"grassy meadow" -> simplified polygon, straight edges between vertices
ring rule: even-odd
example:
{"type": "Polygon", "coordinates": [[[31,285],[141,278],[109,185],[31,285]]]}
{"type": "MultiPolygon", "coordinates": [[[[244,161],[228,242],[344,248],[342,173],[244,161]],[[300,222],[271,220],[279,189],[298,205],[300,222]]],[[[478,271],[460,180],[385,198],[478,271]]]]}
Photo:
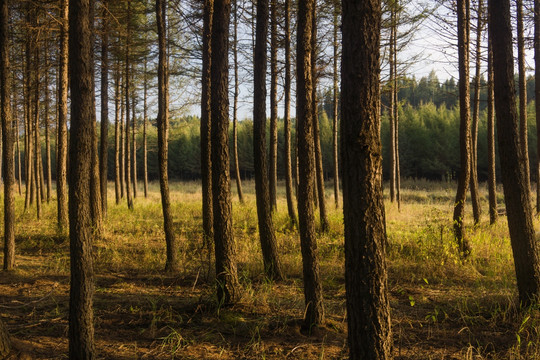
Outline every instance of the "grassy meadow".
{"type": "MultiPolygon", "coordinates": [[[[164,274],[165,247],[158,182],[150,184],[148,198],[144,198],[142,183],[139,188],[133,212],[128,210],[125,201],[115,206],[113,183],[109,184],[109,208],[103,236],[94,243],[96,281],[94,304],[96,346],[101,359],[342,359],[347,357],[343,246],[343,217],[341,209],[334,209],[331,183],[326,191],[331,230],[319,236],[319,257],[324,289],[326,325],[309,335],[299,331],[304,309],[301,260],[298,233],[288,220],[283,183],[278,190],[278,208],[274,220],[279,252],[286,276],[286,281],[275,283],[264,278],[258,235],[253,182],[243,182],[246,201],[241,205],[233,191],[234,232],[236,243],[239,275],[243,294],[242,301],[234,307],[222,308],[216,302],[213,278],[212,255],[202,242],[200,185],[196,183],[171,183],[171,197],[176,233],[179,238],[180,270],[177,274],[164,274]]],[[[490,226],[487,211],[487,189],[482,188],[483,219],[479,226],[473,227],[470,205],[467,210],[466,233],[472,245],[472,255],[465,261],[460,260],[452,235],[452,215],[455,184],[407,180],[403,185],[401,211],[385,197],[388,240],[388,288],[390,296],[395,359],[540,359],[540,314],[537,308],[519,311],[512,256],[505,216],[501,216],[497,224],[490,226]]],[[[0,272],[0,313],[14,339],[15,346],[30,359],[68,359],[69,238],[56,232],[56,198],[44,206],[42,219],[37,221],[35,208],[23,212],[24,198],[17,196],[17,269],[12,272],[0,272]]],[[[499,189],[499,206],[503,208],[502,189],[499,189]]]]}

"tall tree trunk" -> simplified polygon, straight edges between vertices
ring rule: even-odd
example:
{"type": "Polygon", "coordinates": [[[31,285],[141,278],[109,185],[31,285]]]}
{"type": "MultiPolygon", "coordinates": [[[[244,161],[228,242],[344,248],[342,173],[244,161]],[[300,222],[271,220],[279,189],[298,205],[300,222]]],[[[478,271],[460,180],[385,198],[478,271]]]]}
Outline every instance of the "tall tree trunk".
{"type": "Polygon", "coordinates": [[[394,57],[393,64],[394,68],[393,91],[394,115],[393,113],[394,129],[394,155],[395,161],[394,165],[396,182],[396,198],[398,206],[399,211],[401,206],[400,185],[400,169],[399,146],[399,91],[398,87],[397,46],[397,27],[394,34],[394,42],[393,47],[395,51],[393,55],[394,57]]]}
{"type": "Polygon", "coordinates": [[[469,0],[457,0],[458,32],[459,81],[460,122],[460,171],[454,209],[453,219],[454,225],[454,234],[462,256],[467,256],[471,250],[468,242],[464,235],[464,231],[463,226],[465,211],[464,212],[466,198],[470,177],[470,155],[471,151],[470,146],[470,103],[469,70],[469,0]]]}
{"type": "Polygon", "coordinates": [[[126,157],[125,150],[125,138],[124,127],[125,111],[125,106],[124,95],[125,93],[124,88],[125,84],[124,79],[122,76],[122,70],[119,70],[121,74],[120,75],[120,115],[119,128],[120,136],[119,134],[120,142],[120,185],[121,197],[123,200],[125,191],[124,189],[125,183],[125,161],[126,157]]]}
{"type": "Polygon", "coordinates": [[[147,86],[148,88],[147,79],[147,58],[145,55],[144,60],[144,65],[143,96],[143,161],[144,183],[144,197],[147,198],[148,194],[148,173],[147,150],[147,131],[148,117],[147,110],[148,112],[147,105],[147,86]]]}
{"type": "Polygon", "coordinates": [[[120,147],[121,142],[120,138],[121,134],[120,122],[121,120],[119,112],[120,112],[120,97],[121,99],[120,81],[121,73],[118,59],[117,64],[115,71],[115,99],[114,97],[115,105],[115,155],[114,159],[115,173],[115,196],[116,204],[118,205],[121,199],[120,178],[120,147]]]}
{"type": "MultiPolygon", "coordinates": [[[[95,88],[93,88],[93,94],[92,99],[93,103],[92,110],[92,116],[93,124],[92,129],[93,133],[92,154],[92,170],[90,187],[91,197],[90,195],[91,203],[91,214],[95,235],[101,236],[103,228],[102,205],[100,185],[99,162],[99,150],[97,128],[97,118],[95,96],[95,88]]],[[[92,70],[92,83],[95,84],[95,72],[92,70]]],[[[91,18],[94,18],[94,9],[92,6],[91,11],[91,18]]],[[[92,63],[95,63],[94,52],[92,52],[92,63]]],[[[94,35],[92,32],[92,43],[94,43],[94,35]]]]}
{"type": "Polygon", "coordinates": [[[493,57],[495,104],[497,119],[497,131],[502,179],[511,244],[513,251],[520,305],[527,306],[537,299],[540,294],[540,272],[538,248],[535,236],[530,198],[530,190],[521,158],[521,154],[518,130],[518,117],[516,108],[513,69],[512,33],[510,15],[510,0],[489,0],[490,17],[489,24],[489,35],[492,41],[493,57]]]}
{"type": "Polygon", "coordinates": [[[125,144],[124,148],[125,154],[125,190],[128,208],[129,209],[133,209],[133,203],[131,191],[131,161],[130,138],[130,103],[131,99],[130,97],[131,93],[130,84],[130,59],[131,35],[131,0],[127,0],[127,25],[125,55],[125,76],[124,80],[125,84],[125,133],[124,138],[125,144]]]}
{"type": "Polygon", "coordinates": [[[379,94],[381,4],[380,0],[369,0],[359,3],[354,0],[343,0],[342,114],[341,133],[342,137],[343,185],[343,201],[345,232],[345,267],[348,328],[348,339],[350,359],[390,359],[392,345],[390,311],[385,257],[387,240],[382,185],[382,149],[380,139],[380,92],[379,94]]]}
{"type": "Polygon", "coordinates": [[[333,142],[332,146],[333,158],[334,192],[335,207],[339,209],[339,169],[338,146],[338,105],[339,99],[338,94],[339,90],[338,77],[338,59],[339,53],[338,32],[340,24],[339,19],[340,9],[339,4],[339,0],[334,0],[333,37],[333,112],[333,136],[332,138],[333,142]]]}
{"type": "Polygon", "coordinates": [[[108,0],[103,0],[102,18],[101,59],[101,125],[100,148],[100,183],[101,197],[102,215],[104,219],[107,217],[107,185],[108,163],[108,147],[109,109],[108,104],[109,98],[108,94],[109,70],[108,47],[109,38],[108,29],[108,0]]]}
{"type": "Polygon", "coordinates": [[[284,93],[285,97],[284,122],[284,145],[285,173],[286,196],[287,200],[287,205],[289,217],[293,223],[297,223],[296,214],[293,201],[293,183],[291,159],[291,116],[290,112],[291,92],[291,51],[290,36],[290,0],[285,0],[285,83],[284,93]]]}
{"type": "Polygon", "coordinates": [[[156,16],[158,32],[159,50],[158,79],[158,115],[157,119],[158,129],[158,154],[159,166],[160,186],[162,205],[164,220],[164,227],[167,249],[167,257],[165,270],[171,272],[178,271],[179,267],[176,242],[174,231],[170,202],[168,179],[168,117],[169,113],[168,106],[169,99],[168,90],[168,61],[167,50],[166,27],[166,6],[163,0],[156,0],[156,16]]]}
{"type": "Polygon", "coordinates": [[[495,115],[494,92],[493,54],[491,40],[488,40],[488,73],[487,106],[487,120],[488,164],[488,190],[489,204],[490,224],[495,224],[498,216],[497,207],[496,180],[496,167],[495,144],[495,115]]]}
{"type": "MultiPolygon", "coordinates": [[[[9,32],[8,23],[9,19],[8,0],[2,0],[0,3],[0,109],[2,133],[2,146],[4,186],[4,270],[13,270],[15,263],[15,215],[14,192],[15,179],[14,174],[14,167],[13,146],[14,134],[11,113],[10,94],[13,89],[11,88],[9,52],[9,32]]],[[[9,350],[9,344],[7,350],[4,341],[0,341],[0,355],[5,355],[9,350]]],[[[3,336],[4,331],[0,331],[0,340],[3,336]]],[[[4,326],[0,326],[0,329],[5,330],[4,326]]]]}
{"type": "MultiPolygon", "coordinates": [[[[44,111],[45,141],[46,163],[46,199],[48,204],[50,202],[51,194],[52,175],[51,166],[50,139],[50,135],[49,100],[49,69],[48,54],[45,54],[45,79],[44,94],[45,98],[44,111]]],[[[49,47],[47,41],[45,49],[47,51],[49,47]]]]}
{"type": "Polygon", "coordinates": [[[317,68],[317,57],[318,53],[317,48],[317,2],[315,1],[313,6],[312,25],[311,29],[312,33],[311,57],[312,85],[311,89],[312,93],[312,110],[313,132],[314,142],[315,164],[315,170],[318,199],[321,230],[325,233],[329,227],[325,200],[324,177],[322,159],[322,151],[321,146],[319,125],[318,112],[317,87],[318,77],[319,76],[317,68]]]}
{"type": "Polygon", "coordinates": [[[517,33],[518,66],[519,92],[519,125],[520,133],[521,156],[520,160],[524,169],[526,178],[527,188],[530,189],[530,171],[528,149],[527,111],[527,101],[525,51],[523,20],[523,0],[516,0],[517,33]]]}
{"type": "Polygon", "coordinates": [[[478,127],[480,111],[480,86],[481,64],[481,42],[483,22],[483,4],[482,0],[478,0],[477,7],[477,21],[476,36],[475,59],[475,65],[476,69],[474,83],[475,90],[474,97],[473,114],[471,130],[471,153],[470,184],[471,198],[473,210],[473,216],[475,225],[480,223],[481,213],[480,197],[479,190],[477,169],[478,165],[477,158],[477,149],[478,127]]]}
{"type": "Polygon", "coordinates": [[[267,174],[266,143],[266,89],[267,45],[266,40],[268,33],[268,0],[258,0],[257,5],[256,41],[254,55],[254,85],[253,130],[254,161],[256,196],[259,232],[265,272],[268,277],[272,279],[281,279],[282,275],[281,266],[278,258],[276,240],[272,218],[269,185],[267,174]]]}
{"type": "Polygon", "coordinates": [[[204,243],[210,248],[210,244],[213,237],[212,173],[211,152],[211,109],[210,105],[211,91],[211,35],[214,0],[204,0],[203,21],[203,39],[202,62],[202,80],[201,103],[201,124],[200,122],[201,155],[202,200],[203,228],[204,243]]]}
{"type": "Polygon", "coordinates": [[[304,291],[305,301],[304,324],[308,329],[315,325],[321,324],[324,320],[324,312],[322,290],[322,285],[320,277],[315,227],[313,190],[315,186],[314,146],[313,125],[312,88],[311,45],[313,8],[315,4],[315,0],[299,0],[298,4],[297,23],[297,108],[297,118],[298,186],[298,201],[299,227],[303,268],[304,291]]]}
{"type": "Polygon", "coordinates": [[[211,122],[212,126],[211,131],[212,188],[214,239],[215,245],[217,292],[218,303],[225,305],[235,303],[239,297],[239,287],[236,262],[235,245],[232,228],[232,211],[229,174],[230,164],[228,141],[229,111],[228,90],[228,50],[229,28],[231,5],[230,0],[215,0],[213,9],[211,39],[211,122]]]}
{"type": "MultiPolygon", "coordinates": [[[[25,184],[26,182],[25,191],[25,202],[24,209],[25,211],[30,208],[32,197],[32,190],[31,186],[32,182],[32,165],[31,156],[32,152],[31,129],[31,94],[30,96],[31,88],[31,54],[33,35],[30,29],[27,29],[25,44],[25,61],[24,84],[24,106],[25,112],[24,116],[25,136],[25,184]]],[[[31,5],[28,1],[26,8],[26,19],[27,23],[31,23],[31,5]]]]}
{"type": "Polygon", "coordinates": [[[240,203],[244,203],[243,194],[240,175],[240,171],[238,157],[237,130],[237,112],[239,92],[238,63],[238,41],[237,37],[238,19],[238,0],[234,0],[233,25],[233,49],[234,71],[234,88],[233,111],[233,152],[235,168],[235,175],[238,195],[240,203]]]}
{"type": "Polygon", "coordinates": [[[395,112],[394,110],[396,106],[395,102],[394,91],[397,89],[393,88],[395,84],[394,80],[396,76],[394,62],[394,54],[396,50],[394,46],[397,29],[396,12],[396,5],[394,1],[390,5],[390,37],[388,46],[389,50],[389,73],[390,95],[389,115],[390,135],[390,199],[392,203],[396,200],[396,163],[395,140],[395,117],[394,119],[395,112]]]}
{"type": "MultiPolygon", "coordinates": [[[[36,204],[37,218],[41,219],[41,213],[42,191],[41,182],[43,174],[40,169],[41,147],[40,139],[39,118],[40,110],[39,112],[40,98],[40,84],[39,61],[40,57],[39,46],[36,39],[36,42],[34,48],[34,59],[33,64],[34,68],[33,75],[33,82],[34,80],[33,89],[34,93],[33,102],[34,109],[33,110],[33,125],[34,147],[34,168],[36,191],[36,204]]],[[[33,25],[37,27],[37,15],[35,13],[33,25]]]]}
{"type": "MultiPolygon", "coordinates": [[[[13,116],[15,121],[14,125],[15,127],[13,135],[16,140],[16,155],[17,159],[16,166],[17,166],[16,170],[17,176],[18,194],[21,195],[22,193],[22,184],[21,161],[20,157],[19,132],[19,118],[17,112],[17,92],[14,92],[13,97],[14,95],[13,108],[13,116]]],[[[13,79],[15,81],[15,74],[13,79]]]]}
{"type": "MultiPolygon", "coordinates": [[[[136,109],[135,95],[135,91],[133,91],[132,98],[132,138],[132,169],[133,191],[133,197],[136,198],[138,189],[137,184],[137,147],[136,143],[137,131],[137,124],[135,108],[136,109]]],[[[134,73],[134,69],[132,69],[132,74],[134,73]]],[[[133,82],[133,76],[132,79],[133,82]]]]}
{"type": "Polygon", "coordinates": [[[69,201],[70,248],[71,268],[69,315],[69,359],[90,359],[97,358],[94,343],[93,310],[94,277],[92,255],[93,224],[91,214],[91,203],[90,184],[92,176],[92,164],[95,120],[93,106],[93,48],[92,43],[93,21],[93,0],[70,0],[69,21],[69,58],[71,93],[71,127],[69,201]]]}
{"type": "MultiPolygon", "coordinates": [[[[535,69],[535,79],[540,79],[540,0],[534,0],[534,47],[535,69]]],[[[535,103],[536,117],[537,139],[540,139],[540,81],[535,81],[535,103]]],[[[536,208],[536,213],[540,215],[540,156],[537,156],[537,175],[536,208]]],[[[537,141],[537,154],[540,154],[540,141],[537,141]]]]}
{"type": "Polygon", "coordinates": [[[59,88],[58,93],[59,101],[58,126],[57,154],[58,160],[56,174],[57,188],[58,226],[61,231],[65,230],[68,226],[68,207],[67,168],[68,145],[67,130],[67,121],[68,105],[67,101],[68,95],[68,40],[69,36],[68,31],[68,13],[69,5],[68,0],[61,0],[61,18],[60,45],[59,68],[59,88]]]}
{"type": "Polygon", "coordinates": [[[277,160],[278,138],[278,128],[277,124],[278,112],[277,89],[278,74],[277,65],[277,53],[278,49],[277,38],[277,0],[270,0],[270,11],[271,15],[270,24],[270,76],[271,82],[270,97],[270,128],[269,175],[269,197],[271,209],[276,211],[277,207],[277,160]]]}

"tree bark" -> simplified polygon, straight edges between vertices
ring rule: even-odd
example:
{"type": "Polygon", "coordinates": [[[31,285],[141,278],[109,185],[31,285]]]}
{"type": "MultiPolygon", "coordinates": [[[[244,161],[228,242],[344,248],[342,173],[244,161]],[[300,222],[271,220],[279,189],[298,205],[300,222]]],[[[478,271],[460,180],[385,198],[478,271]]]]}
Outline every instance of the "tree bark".
{"type": "Polygon", "coordinates": [[[212,187],[213,223],[216,263],[217,297],[220,304],[226,305],[235,303],[239,298],[239,286],[237,272],[235,248],[232,227],[232,210],[230,188],[230,162],[228,142],[229,111],[228,90],[228,50],[229,28],[231,5],[230,0],[214,0],[211,33],[211,125],[211,141],[212,187]]]}
{"type": "MultiPolygon", "coordinates": [[[[120,136],[119,134],[120,142],[120,187],[121,197],[123,200],[125,191],[124,189],[125,183],[125,161],[126,157],[125,146],[125,135],[124,131],[125,107],[124,95],[125,93],[124,88],[125,84],[124,79],[122,76],[122,72],[119,68],[120,76],[120,115],[119,128],[120,136]]],[[[119,65],[120,67],[120,60],[119,65]]]]}
{"type": "Polygon", "coordinates": [[[259,232],[265,272],[270,279],[282,279],[282,272],[277,253],[277,248],[271,210],[271,202],[267,172],[266,145],[266,89],[267,45],[266,40],[268,33],[268,0],[258,0],[257,4],[256,41],[254,55],[254,86],[253,131],[254,161],[256,196],[259,232]]]}
{"type": "Polygon", "coordinates": [[[530,188],[530,172],[528,148],[527,110],[527,101],[525,51],[523,20],[523,0],[516,0],[517,33],[518,53],[518,72],[519,94],[519,112],[520,142],[522,155],[520,159],[524,168],[528,190],[530,188]]]}
{"type": "Polygon", "coordinates": [[[59,88],[58,92],[59,100],[58,126],[57,155],[58,159],[57,166],[56,175],[58,218],[58,228],[62,231],[68,227],[67,170],[68,142],[67,136],[68,76],[68,40],[69,36],[68,31],[68,13],[69,5],[68,0],[61,0],[61,18],[59,72],[59,88]]]}
{"type": "Polygon", "coordinates": [[[209,249],[213,235],[212,176],[211,147],[211,110],[210,106],[211,90],[211,35],[214,0],[204,0],[203,24],[202,78],[200,135],[201,143],[201,164],[202,194],[203,232],[204,242],[209,249]]]}
{"type": "MultiPolygon", "coordinates": [[[[32,142],[31,138],[32,134],[31,129],[31,98],[30,94],[31,88],[31,53],[33,38],[33,34],[28,28],[25,44],[25,62],[24,85],[24,91],[25,95],[24,98],[25,120],[25,179],[26,185],[24,210],[26,211],[30,207],[32,198],[32,163],[31,159],[32,149],[32,142]]],[[[29,1],[26,6],[26,20],[29,24],[31,21],[31,5],[29,1]]]]}
{"type": "Polygon", "coordinates": [[[489,0],[489,7],[490,14],[489,33],[492,42],[494,78],[495,104],[497,119],[497,132],[501,170],[511,244],[514,256],[514,261],[520,302],[522,306],[526,306],[537,300],[540,293],[540,270],[538,249],[535,236],[530,198],[530,191],[522,161],[523,157],[520,147],[518,128],[518,117],[516,108],[513,69],[512,33],[510,15],[510,0],[489,0]]]}
{"type": "Polygon", "coordinates": [[[233,112],[233,152],[235,168],[235,175],[238,195],[240,203],[244,203],[243,193],[242,189],[238,156],[237,131],[237,112],[239,92],[238,63],[238,41],[237,37],[238,19],[238,0],[234,0],[234,4],[235,8],[233,18],[233,48],[234,70],[234,89],[233,112]]]}
{"type": "Polygon", "coordinates": [[[94,343],[93,308],[94,278],[92,256],[93,231],[92,226],[90,185],[92,176],[92,163],[95,121],[93,115],[93,49],[92,42],[93,24],[92,9],[94,5],[92,0],[70,0],[69,21],[69,58],[71,93],[71,124],[69,207],[70,243],[71,270],[69,316],[69,359],[92,359],[97,358],[94,343]]]}
{"type": "Polygon", "coordinates": [[[168,178],[168,117],[169,113],[168,106],[169,99],[168,90],[168,61],[167,50],[166,27],[166,6],[163,0],[156,0],[156,15],[158,32],[159,50],[158,77],[158,115],[157,119],[158,129],[158,154],[159,166],[160,186],[162,205],[164,220],[164,230],[166,239],[167,251],[167,257],[165,270],[169,272],[176,272],[179,268],[176,240],[174,232],[170,201],[168,178]]]}
{"type": "MultiPolygon", "coordinates": [[[[51,194],[52,175],[51,168],[50,140],[50,129],[49,106],[49,69],[48,54],[45,54],[45,80],[44,93],[45,91],[44,100],[44,119],[45,135],[46,169],[46,200],[48,204],[50,202],[51,194]]],[[[47,41],[45,49],[47,52],[49,48],[47,41]]]]}
{"type": "MultiPolygon", "coordinates": [[[[133,90],[132,99],[132,146],[132,169],[133,191],[133,197],[136,198],[138,189],[137,184],[137,144],[136,140],[137,134],[137,122],[135,108],[136,110],[135,93],[133,90]]],[[[134,73],[134,69],[132,67],[132,74],[134,73]]],[[[133,82],[133,76],[132,79],[133,82]]]]}
{"type": "Polygon", "coordinates": [[[102,0],[103,2],[102,18],[101,59],[101,123],[100,152],[100,184],[101,196],[102,216],[105,220],[107,216],[107,185],[108,163],[108,144],[109,112],[108,103],[109,99],[108,94],[109,70],[108,47],[109,38],[108,29],[108,0],[102,0]]]}
{"type": "MultiPolygon", "coordinates": [[[[534,0],[534,47],[535,69],[535,79],[540,79],[540,0],[534,0]]],[[[540,139],[540,81],[535,81],[535,103],[536,117],[537,139],[540,139]]],[[[537,156],[537,179],[536,186],[537,184],[536,199],[536,213],[540,215],[540,156],[537,156]]],[[[537,154],[540,154],[540,141],[537,141],[537,154]]]]}
{"type": "Polygon", "coordinates": [[[148,172],[147,149],[147,126],[148,122],[147,93],[147,86],[148,88],[147,80],[147,58],[145,55],[144,60],[144,65],[143,96],[143,161],[144,183],[144,197],[147,198],[148,196],[148,172]]]}
{"type": "Polygon", "coordinates": [[[469,0],[457,0],[458,30],[459,83],[460,121],[460,170],[453,217],[455,238],[458,244],[461,256],[467,256],[471,250],[470,246],[464,235],[464,231],[463,227],[465,212],[464,210],[468,186],[469,186],[471,162],[470,161],[470,155],[471,151],[470,146],[470,97],[469,72],[469,0]]]}
{"type": "Polygon", "coordinates": [[[127,24],[125,56],[125,76],[124,80],[125,84],[125,130],[124,138],[125,144],[124,148],[125,154],[125,191],[128,209],[133,210],[133,203],[131,191],[131,161],[130,138],[130,100],[131,102],[130,93],[130,63],[131,31],[131,0],[127,0],[127,24]]]}
{"type": "Polygon", "coordinates": [[[277,0],[270,0],[270,12],[271,16],[270,23],[270,82],[271,86],[270,93],[270,125],[269,168],[269,197],[271,210],[277,210],[277,160],[278,138],[278,130],[277,121],[278,113],[277,90],[278,73],[277,66],[277,13],[277,0]]]}
{"type": "Polygon", "coordinates": [[[298,224],[293,201],[293,182],[291,158],[291,117],[290,113],[291,91],[291,68],[290,19],[290,0],[285,0],[285,81],[284,93],[285,97],[284,122],[284,153],[286,177],[285,178],[287,205],[289,217],[293,224],[298,224]]]}
{"type": "Polygon", "coordinates": [[[311,60],[312,82],[313,82],[311,89],[312,93],[312,114],[313,128],[314,146],[315,160],[316,190],[318,197],[319,211],[321,231],[325,232],[329,229],[328,219],[326,211],[323,165],[322,162],[322,152],[320,138],[318,109],[317,90],[318,75],[317,64],[317,12],[317,2],[315,1],[313,6],[312,25],[311,29],[312,33],[311,60]]]}
{"type": "MultiPolygon", "coordinates": [[[[2,134],[2,151],[3,161],[2,161],[4,181],[4,270],[13,270],[15,263],[15,215],[14,192],[15,179],[14,174],[14,163],[13,144],[14,136],[11,112],[10,94],[12,90],[11,85],[11,81],[9,54],[9,30],[8,26],[9,17],[8,0],[2,0],[0,3],[0,107],[2,134]]],[[[6,351],[9,352],[9,347],[0,346],[0,355],[5,355],[6,351]]],[[[0,341],[0,345],[4,345],[4,341],[0,341]]],[[[2,325],[0,329],[5,329],[2,325]]],[[[4,337],[0,335],[0,340],[4,337]]]]}
{"type": "Polygon", "coordinates": [[[380,139],[380,95],[379,91],[381,4],[380,0],[369,0],[359,3],[353,0],[343,0],[342,110],[341,122],[343,174],[343,201],[345,232],[345,266],[348,336],[350,359],[390,359],[392,344],[390,313],[388,294],[386,263],[386,248],[387,243],[382,185],[382,151],[380,139]]]}
{"type": "MultiPolygon", "coordinates": [[[[40,168],[41,148],[39,122],[40,89],[39,58],[40,60],[39,46],[36,39],[34,46],[33,53],[34,57],[33,62],[34,69],[33,74],[33,89],[34,93],[33,102],[34,109],[33,110],[33,125],[34,147],[33,161],[34,167],[34,172],[36,195],[36,212],[38,221],[41,217],[41,212],[42,192],[41,181],[43,174],[40,168]]],[[[37,28],[37,16],[34,12],[33,19],[33,23],[37,28]]]]}
{"type": "Polygon", "coordinates": [[[489,40],[488,49],[488,90],[487,99],[488,103],[487,108],[487,132],[488,140],[487,138],[488,146],[488,192],[489,202],[490,224],[495,224],[498,216],[497,207],[496,180],[496,167],[495,144],[495,115],[494,92],[493,54],[491,40],[489,40]]]}
{"type": "Polygon", "coordinates": [[[306,306],[304,324],[308,329],[312,326],[321,324],[324,320],[324,312],[321,281],[319,271],[318,253],[316,239],[314,212],[314,200],[313,195],[315,184],[314,171],[315,173],[314,152],[312,90],[313,85],[311,63],[311,45],[313,8],[315,4],[315,0],[298,0],[297,24],[297,102],[296,106],[297,112],[298,192],[299,227],[303,268],[304,292],[306,306]]]}
{"type": "Polygon", "coordinates": [[[115,198],[117,206],[120,202],[121,198],[121,192],[120,185],[121,180],[120,175],[120,162],[121,130],[120,125],[121,118],[119,113],[120,111],[120,97],[121,99],[120,81],[121,73],[118,60],[117,65],[115,72],[115,99],[114,97],[115,105],[115,155],[114,159],[115,173],[115,198]]]}
{"type": "Polygon", "coordinates": [[[339,99],[338,95],[339,91],[338,76],[339,78],[338,69],[339,46],[338,39],[338,32],[340,24],[338,19],[340,13],[339,0],[334,0],[333,37],[333,112],[333,142],[332,146],[333,158],[334,192],[334,200],[336,209],[339,208],[339,169],[338,146],[338,105],[339,99]]]}

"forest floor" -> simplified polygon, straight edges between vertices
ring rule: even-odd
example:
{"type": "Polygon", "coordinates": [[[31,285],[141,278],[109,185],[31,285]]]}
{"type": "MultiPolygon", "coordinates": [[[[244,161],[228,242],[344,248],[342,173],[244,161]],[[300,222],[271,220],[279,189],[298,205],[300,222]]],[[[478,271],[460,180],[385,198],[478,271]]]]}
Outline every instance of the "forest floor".
{"type": "MultiPolygon", "coordinates": [[[[165,250],[158,185],[152,182],[147,200],[140,185],[133,212],[128,210],[125,202],[115,206],[113,188],[109,189],[108,215],[103,238],[96,241],[94,249],[96,282],[94,304],[96,346],[99,358],[110,359],[342,359],[347,357],[342,211],[334,209],[332,189],[327,189],[330,230],[318,238],[326,317],[325,325],[307,334],[299,329],[304,309],[301,260],[297,230],[288,221],[283,187],[279,189],[278,210],[274,217],[279,251],[286,275],[286,281],[275,283],[264,278],[258,238],[253,183],[245,182],[246,202],[241,204],[233,197],[234,231],[237,248],[239,274],[243,293],[242,301],[234,307],[222,308],[216,302],[210,255],[203,245],[201,228],[200,187],[194,183],[174,183],[171,188],[174,220],[180,246],[181,271],[173,275],[163,273],[165,250]]],[[[386,198],[386,217],[389,242],[388,261],[394,359],[540,359],[540,313],[537,308],[519,311],[513,263],[505,216],[495,225],[489,226],[485,188],[482,193],[484,213],[481,224],[473,228],[471,213],[466,214],[467,234],[473,252],[465,262],[459,258],[452,234],[454,183],[404,182],[401,211],[386,198]]],[[[15,346],[31,359],[68,359],[69,238],[56,232],[56,199],[45,205],[42,219],[38,222],[34,208],[23,213],[23,198],[17,197],[17,269],[12,272],[0,272],[0,314],[13,337],[15,346]]]]}

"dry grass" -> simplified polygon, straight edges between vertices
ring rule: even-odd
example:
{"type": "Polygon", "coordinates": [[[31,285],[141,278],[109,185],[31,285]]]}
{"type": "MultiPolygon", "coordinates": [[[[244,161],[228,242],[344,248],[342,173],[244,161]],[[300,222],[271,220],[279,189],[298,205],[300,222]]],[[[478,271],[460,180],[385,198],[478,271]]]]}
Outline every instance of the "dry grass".
{"type": "MultiPolygon", "coordinates": [[[[233,193],[234,228],[243,298],[239,304],[231,308],[220,308],[215,299],[211,255],[202,245],[200,191],[198,183],[176,183],[171,186],[174,218],[182,267],[176,275],[163,274],[165,252],[158,184],[152,183],[148,199],[142,198],[142,186],[133,211],[128,211],[125,202],[115,206],[112,187],[109,194],[109,210],[103,238],[95,242],[95,270],[96,274],[95,319],[97,346],[100,358],[113,359],[337,359],[347,358],[343,262],[343,235],[341,210],[334,210],[331,189],[327,189],[330,231],[319,236],[319,250],[325,297],[326,322],[324,327],[311,336],[301,333],[299,324],[304,310],[298,233],[288,222],[283,188],[279,190],[278,211],[274,217],[279,248],[287,279],[280,283],[269,282],[262,274],[262,263],[257,231],[253,182],[244,182],[246,202],[240,205],[233,193]]],[[[540,318],[537,308],[518,312],[513,265],[505,219],[501,218],[497,225],[489,226],[486,214],[480,226],[467,228],[467,235],[473,245],[473,253],[465,262],[458,258],[451,231],[454,185],[428,182],[406,182],[404,186],[401,212],[394,203],[386,202],[386,213],[389,242],[388,258],[395,359],[540,359],[540,318]]],[[[55,233],[55,201],[45,206],[42,220],[37,222],[34,209],[23,214],[22,199],[18,198],[17,271],[0,273],[0,312],[15,340],[16,345],[36,359],[67,359],[67,318],[69,287],[69,241],[65,235],[55,233]]],[[[466,224],[471,224],[472,215],[468,214],[466,224]]]]}

